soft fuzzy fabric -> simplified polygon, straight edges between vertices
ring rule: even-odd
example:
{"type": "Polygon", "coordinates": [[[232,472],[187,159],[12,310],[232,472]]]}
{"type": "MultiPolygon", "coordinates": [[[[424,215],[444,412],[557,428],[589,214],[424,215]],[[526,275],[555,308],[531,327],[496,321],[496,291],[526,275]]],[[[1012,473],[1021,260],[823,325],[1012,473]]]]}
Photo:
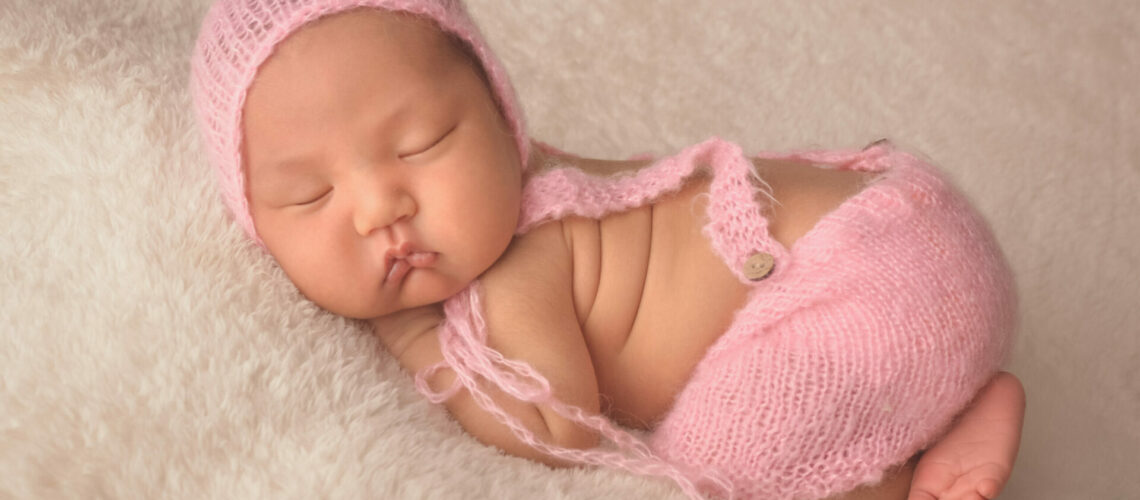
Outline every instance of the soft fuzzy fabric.
{"type": "MultiPolygon", "coordinates": [[[[227,216],[196,139],[186,85],[190,50],[206,0],[6,0],[0,3],[0,498],[680,498],[669,483],[598,470],[553,470],[482,447],[413,391],[412,382],[362,329],[309,305],[227,216]]],[[[623,157],[646,150],[667,153],[716,134],[755,150],[858,146],[888,135],[905,150],[923,152],[947,170],[990,221],[1016,272],[1024,317],[1012,368],[1027,385],[1029,407],[1019,465],[1003,499],[1128,498],[1140,490],[1140,477],[1130,471],[1140,459],[1139,323],[1140,163],[1140,38],[1140,7],[1134,2],[949,2],[940,4],[866,0],[825,5],[787,0],[725,0],[693,17],[688,1],[616,2],[470,0],[472,13],[511,74],[536,137],[585,156],[623,157]]]]}

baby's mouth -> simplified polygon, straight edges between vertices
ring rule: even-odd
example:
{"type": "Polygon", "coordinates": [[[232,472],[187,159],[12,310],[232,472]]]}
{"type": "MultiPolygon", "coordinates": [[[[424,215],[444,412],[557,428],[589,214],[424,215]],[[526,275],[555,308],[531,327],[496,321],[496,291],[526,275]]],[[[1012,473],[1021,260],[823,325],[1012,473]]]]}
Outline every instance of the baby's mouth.
{"type": "Polygon", "coordinates": [[[389,250],[385,257],[387,271],[384,281],[385,284],[389,282],[399,282],[414,268],[430,267],[435,263],[438,257],[438,253],[434,252],[424,252],[412,251],[409,243],[405,242],[393,250],[389,250]]]}

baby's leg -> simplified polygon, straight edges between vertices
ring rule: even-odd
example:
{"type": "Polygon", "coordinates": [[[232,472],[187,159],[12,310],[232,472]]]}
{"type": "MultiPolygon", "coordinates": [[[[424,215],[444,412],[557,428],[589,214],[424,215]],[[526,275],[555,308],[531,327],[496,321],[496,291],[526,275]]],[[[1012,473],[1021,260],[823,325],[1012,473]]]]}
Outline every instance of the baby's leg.
{"type": "Polygon", "coordinates": [[[937,443],[923,454],[916,468],[909,500],[979,500],[996,498],[1010,477],[1019,446],[1025,407],[1025,393],[1018,379],[1010,373],[1002,372],[995,376],[963,414],[958,417],[950,431],[937,443]]]}

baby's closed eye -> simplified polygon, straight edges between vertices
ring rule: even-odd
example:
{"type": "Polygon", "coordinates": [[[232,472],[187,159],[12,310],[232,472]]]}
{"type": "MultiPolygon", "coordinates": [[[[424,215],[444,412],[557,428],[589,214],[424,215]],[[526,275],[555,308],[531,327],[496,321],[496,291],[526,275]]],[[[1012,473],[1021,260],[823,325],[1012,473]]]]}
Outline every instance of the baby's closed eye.
{"type": "Polygon", "coordinates": [[[444,132],[433,135],[431,140],[421,145],[408,148],[408,152],[399,153],[398,157],[405,160],[414,159],[418,158],[431,151],[444,142],[458,127],[458,125],[453,125],[446,128],[444,132]]]}
{"type": "Polygon", "coordinates": [[[298,206],[307,206],[314,205],[323,200],[328,198],[334,189],[330,187],[326,187],[319,190],[315,190],[306,194],[293,197],[294,199],[301,200],[291,204],[298,206]]]}

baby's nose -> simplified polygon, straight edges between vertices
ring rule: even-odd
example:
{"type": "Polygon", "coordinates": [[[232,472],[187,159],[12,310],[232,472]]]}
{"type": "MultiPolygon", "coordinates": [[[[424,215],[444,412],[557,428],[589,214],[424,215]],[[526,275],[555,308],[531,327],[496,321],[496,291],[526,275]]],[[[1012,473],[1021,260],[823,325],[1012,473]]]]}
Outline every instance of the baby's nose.
{"type": "Polygon", "coordinates": [[[367,236],[374,231],[388,227],[413,216],[416,211],[416,205],[414,200],[408,192],[398,189],[394,189],[386,192],[363,194],[357,204],[353,221],[356,231],[362,236],[367,236]]]}

